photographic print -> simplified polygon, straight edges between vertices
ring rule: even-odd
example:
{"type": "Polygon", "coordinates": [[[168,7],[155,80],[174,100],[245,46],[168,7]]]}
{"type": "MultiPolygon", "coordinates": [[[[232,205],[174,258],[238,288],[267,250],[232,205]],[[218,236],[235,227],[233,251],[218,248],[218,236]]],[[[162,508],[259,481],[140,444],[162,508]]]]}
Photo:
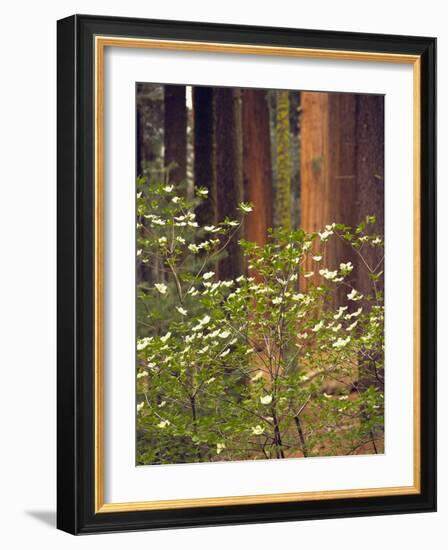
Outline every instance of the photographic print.
{"type": "Polygon", "coordinates": [[[436,511],[436,162],[436,42],[435,38],[78,15],[58,22],[58,528],[73,534],[348,517],[436,511]]]}
{"type": "Polygon", "coordinates": [[[384,95],[139,83],[136,87],[136,416],[136,465],[283,459],[307,459],[312,457],[383,454],[384,444],[384,95]]]}

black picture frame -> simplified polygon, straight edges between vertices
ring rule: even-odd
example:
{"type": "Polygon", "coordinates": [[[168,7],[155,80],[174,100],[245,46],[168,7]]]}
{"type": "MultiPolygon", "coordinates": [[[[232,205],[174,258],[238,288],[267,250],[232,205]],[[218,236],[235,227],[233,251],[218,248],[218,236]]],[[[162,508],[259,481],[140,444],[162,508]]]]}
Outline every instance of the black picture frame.
{"type": "Polygon", "coordinates": [[[348,517],[436,511],[436,113],[436,42],[434,38],[261,27],[78,15],[58,21],[57,30],[58,151],[57,155],[58,201],[58,383],[57,527],[73,534],[135,530],[348,517]],[[94,99],[94,39],[96,35],[268,46],[416,55],[421,60],[421,148],[420,152],[421,172],[421,254],[420,291],[421,309],[420,326],[421,348],[421,482],[419,494],[334,499],[156,510],[119,511],[95,513],[95,455],[94,326],[95,304],[94,288],[95,266],[94,226],[95,222],[94,174],[95,156],[94,99]]]}

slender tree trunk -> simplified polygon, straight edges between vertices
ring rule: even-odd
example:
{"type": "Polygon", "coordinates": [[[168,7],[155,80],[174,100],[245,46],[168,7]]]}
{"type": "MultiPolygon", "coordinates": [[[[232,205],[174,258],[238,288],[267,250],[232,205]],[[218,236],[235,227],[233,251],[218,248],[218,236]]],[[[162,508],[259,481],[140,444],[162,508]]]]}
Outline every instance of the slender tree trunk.
{"type": "MultiPolygon", "coordinates": [[[[190,396],[190,405],[192,414],[193,430],[194,435],[197,436],[198,431],[197,428],[197,415],[196,400],[194,396],[190,396]]],[[[202,459],[202,455],[201,450],[199,445],[197,443],[196,451],[197,457],[199,461],[202,459]]]]}
{"type": "Polygon", "coordinates": [[[276,127],[277,161],[277,177],[276,208],[277,212],[276,217],[279,225],[285,229],[289,230],[292,226],[291,219],[291,208],[292,204],[291,195],[291,166],[290,143],[289,101],[289,91],[278,91],[277,96],[276,127]]]}
{"type": "Polygon", "coordinates": [[[294,418],[299,438],[300,447],[301,447],[303,455],[306,458],[308,455],[308,451],[306,442],[301,422],[300,417],[299,415],[298,415],[294,417],[294,418]]]}
{"type": "MultiPolygon", "coordinates": [[[[242,180],[240,154],[240,124],[238,120],[238,104],[239,98],[234,89],[230,88],[216,88],[214,102],[215,133],[216,151],[216,177],[217,219],[222,220],[227,217],[237,220],[240,216],[237,209],[242,197],[242,180]]],[[[242,267],[241,253],[238,243],[239,234],[228,244],[226,256],[219,261],[218,270],[220,279],[227,279],[236,277],[241,273],[242,267]]]]}
{"type": "Polygon", "coordinates": [[[216,185],[213,154],[214,150],[213,111],[213,88],[198,86],[193,88],[194,132],[194,182],[197,187],[203,187],[208,189],[208,199],[203,202],[196,210],[197,220],[200,225],[211,224],[216,220],[216,185]]]}
{"type": "Polygon", "coordinates": [[[262,245],[267,242],[267,229],[273,226],[272,213],[272,178],[269,112],[264,90],[244,89],[242,93],[243,148],[244,200],[255,205],[254,211],[246,218],[245,227],[245,235],[246,239],[262,245]]]}
{"type": "Polygon", "coordinates": [[[277,459],[285,458],[281,433],[278,419],[276,409],[274,406],[271,409],[271,413],[273,418],[274,428],[274,439],[276,455],[277,459]]]}
{"type": "Polygon", "coordinates": [[[186,179],[187,134],[186,99],[186,93],[185,86],[173,85],[165,85],[164,126],[165,132],[164,136],[165,150],[164,162],[166,167],[172,165],[169,178],[170,182],[179,183],[186,179]]]}

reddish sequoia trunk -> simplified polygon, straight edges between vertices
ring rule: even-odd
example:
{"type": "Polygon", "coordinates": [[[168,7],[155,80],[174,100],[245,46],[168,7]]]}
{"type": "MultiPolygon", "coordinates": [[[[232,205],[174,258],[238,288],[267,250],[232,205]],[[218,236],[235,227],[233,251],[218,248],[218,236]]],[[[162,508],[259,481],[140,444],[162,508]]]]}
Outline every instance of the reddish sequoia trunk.
{"type": "MultiPolygon", "coordinates": [[[[302,93],[301,146],[301,186],[302,227],[308,231],[315,231],[334,221],[355,227],[369,215],[375,215],[378,220],[373,232],[383,234],[384,230],[384,101],[382,96],[345,94],[326,94],[302,93]]],[[[344,244],[331,242],[326,257],[326,264],[330,269],[338,267],[340,262],[350,260],[355,265],[349,281],[364,295],[372,295],[373,285],[363,261],[344,244]]],[[[372,384],[378,388],[383,389],[383,383],[377,373],[382,364],[382,352],[376,357],[371,357],[367,363],[360,355],[357,386],[361,390],[367,389],[372,384]]],[[[366,247],[361,251],[365,260],[372,269],[381,261],[383,253],[381,249],[366,247]]],[[[346,303],[346,290],[340,289],[333,305],[346,303]]],[[[311,259],[307,269],[317,269],[311,259]]],[[[382,291],[382,283],[376,289],[382,291]]],[[[306,285],[306,279],[301,283],[306,285]]]]}
{"type": "Polygon", "coordinates": [[[272,184],[271,153],[269,119],[269,113],[264,90],[244,89],[242,93],[243,154],[244,200],[255,205],[254,211],[246,218],[245,227],[245,238],[261,245],[267,243],[267,229],[273,225],[272,218],[272,184]]]}
{"type": "MultiPolygon", "coordinates": [[[[383,150],[384,144],[383,116],[377,96],[328,93],[317,94],[303,92],[302,97],[301,142],[301,186],[302,227],[309,232],[324,228],[326,224],[334,222],[355,226],[369,215],[376,214],[379,220],[379,232],[384,227],[383,196],[384,191],[382,175],[383,150]]],[[[336,269],[342,261],[351,260],[355,268],[352,275],[353,284],[362,291],[369,282],[363,264],[345,244],[333,241],[326,254],[326,264],[329,269],[336,269]]],[[[345,302],[344,290],[340,289],[336,297],[336,303],[345,302]]],[[[314,269],[311,261],[306,269],[314,269]]]]}

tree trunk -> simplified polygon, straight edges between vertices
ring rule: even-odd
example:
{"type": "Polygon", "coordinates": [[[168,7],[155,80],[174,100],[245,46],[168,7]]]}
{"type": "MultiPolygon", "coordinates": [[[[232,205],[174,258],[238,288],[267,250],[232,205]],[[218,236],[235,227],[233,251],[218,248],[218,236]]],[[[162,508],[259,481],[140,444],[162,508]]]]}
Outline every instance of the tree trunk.
{"type": "Polygon", "coordinates": [[[143,140],[144,132],[144,126],[143,115],[140,109],[137,109],[136,124],[137,128],[136,129],[136,176],[141,176],[143,173],[143,152],[144,144],[143,140]]]}
{"type": "MultiPolygon", "coordinates": [[[[334,222],[352,225],[357,223],[356,200],[356,141],[355,137],[356,119],[356,98],[355,94],[321,93],[303,92],[302,97],[301,138],[301,204],[302,226],[308,233],[323,230],[327,224],[334,222]]],[[[334,239],[325,251],[325,266],[332,270],[339,268],[340,262],[355,261],[355,256],[348,245],[334,239]]],[[[335,295],[334,306],[345,302],[345,290],[341,287],[335,295]]],[[[317,265],[309,258],[305,269],[317,272],[317,265]]],[[[321,281],[320,276],[316,275],[310,280],[317,284],[321,281]]]]}
{"type": "MultiPolygon", "coordinates": [[[[376,215],[376,223],[373,227],[373,231],[384,236],[384,97],[375,95],[363,95],[357,97],[356,137],[357,151],[356,165],[357,181],[357,193],[356,210],[358,214],[358,221],[362,220],[367,216],[376,215]]],[[[360,269],[357,279],[357,289],[365,295],[372,294],[372,283],[365,269],[360,269]]],[[[369,266],[374,267],[381,261],[384,252],[382,248],[369,248],[362,252],[369,266]]],[[[383,292],[384,288],[383,281],[377,285],[377,291],[383,292]]]]}
{"type": "Polygon", "coordinates": [[[264,245],[267,241],[267,231],[272,225],[272,180],[269,112],[264,90],[244,89],[242,93],[243,152],[244,200],[254,204],[254,211],[250,213],[245,222],[245,239],[264,245]]]}
{"type": "Polygon", "coordinates": [[[186,94],[185,86],[173,85],[167,85],[165,86],[164,135],[165,152],[164,161],[165,167],[171,167],[169,175],[169,181],[173,183],[181,183],[186,177],[187,137],[186,94]]]}
{"type": "Polygon", "coordinates": [[[301,219],[302,227],[308,232],[314,232],[321,229],[329,220],[329,210],[330,202],[327,198],[330,194],[328,172],[328,93],[317,93],[303,92],[301,99],[301,150],[300,154],[301,164],[301,219]]]}
{"type": "Polygon", "coordinates": [[[196,187],[208,188],[208,199],[203,202],[196,210],[197,220],[200,225],[210,224],[214,223],[216,216],[216,185],[214,169],[213,146],[214,139],[213,122],[213,88],[198,86],[193,88],[194,132],[194,182],[196,187]]]}
{"type": "MultiPolygon", "coordinates": [[[[240,154],[240,124],[238,120],[238,106],[239,96],[233,88],[216,88],[214,102],[216,157],[216,173],[217,219],[221,221],[227,217],[231,219],[238,219],[240,215],[237,210],[238,205],[241,201],[242,195],[242,180],[240,154]]],[[[238,243],[239,235],[235,235],[226,250],[226,256],[219,261],[218,270],[220,279],[229,279],[240,275],[242,267],[241,253],[238,243]]]]}
{"type": "Polygon", "coordinates": [[[276,127],[277,161],[277,185],[275,207],[276,205],[276,218],[278,225],[289,231],[292,227],[291,218],[291,167],[290,144],[289,100],[289,91],[278,91],[277,96],[276,127]]]}
{"type": "MultiPolygon", "coordinates": [[[[356,133],[357,153],[356,163],[357,179],[357,194],[356,209],[359,220],[372,215],[376,215],[376,223],[373,227],[373,231],[384,236],[384,100],[383,96],[369,95],[367,96],[358,96],[356,133]]],[[[358,388],[362,391],[368,388],[372,385],[384,392],[383,365],[384,353],[380,352],[368,360],[361,357],[359,363],[359,375],[358,388]]],[[[384,293],[384,279],[382,278],[373,286],[365,266],[358,261],[358,269],[355,286],[364,296],[373,295],[377,292],[384,293]]],[[[379,248],[366,247],[362,252],[366,263],[373,269],[381,262],[385,249],[379,248]]],[[[371,443],[376,453],[375,443],[371,443]]]]}
{"type": "Polygon", "coordinates": [[[157,108],[159,102],[151,100],[150,96],[153,86],[145,83],[138,83],[136,90],[136,104],[137,108],[136,127],[136,138],[137,142],[136,149],[136,175],[143,175],[148,176],[147,163],[154,161],[155,157],[157,153],[154,149],[154,144],[151,135],[149,131],[150,123],[155,124],[151,116],[157,108]]]}
{"type": "MultiPolygon", "coordinates": [[[[302,226],[306,231],[313,232],[332,222],[341,223],[354,227],[368,216],[376,215],[377,221],[373,232],[384,234],[384,99],[380,96],[369,95],[313,93],[303,92],[302,97],[301,142],[301,186],[302,226]]],[[[343,243],[333,240],[326,250],[325,265],[330,269],[336,269],[342,261],[352,261],[354,268],[349,280],[356,289],[366,296],[373,293],[373,285],[363,261],[343,243]]],[[[382,352],[367,362],[360,357],[357,387],[362,391],[373,385],[382,389],[383,384],[377,375],[377,365],[382,363],[382,352]]],[[[362,251],[363,256],[372,269],[382,260],[383,250],[366,247],[362,251]]],[[[347,304],[346,290],[341,287],[335,297],[333,305],[347,304]]],[[[317,271],[315,263],[310,258],[305,269],[317,271]]],[[[376,290],[383,291],[383,285],[379,282],[376,290]]],[[[321,279],[315,275],[313,281],[317,284],[321,279]]],[[[300,282],[306,287],[309,278],[300,282]]]]}

